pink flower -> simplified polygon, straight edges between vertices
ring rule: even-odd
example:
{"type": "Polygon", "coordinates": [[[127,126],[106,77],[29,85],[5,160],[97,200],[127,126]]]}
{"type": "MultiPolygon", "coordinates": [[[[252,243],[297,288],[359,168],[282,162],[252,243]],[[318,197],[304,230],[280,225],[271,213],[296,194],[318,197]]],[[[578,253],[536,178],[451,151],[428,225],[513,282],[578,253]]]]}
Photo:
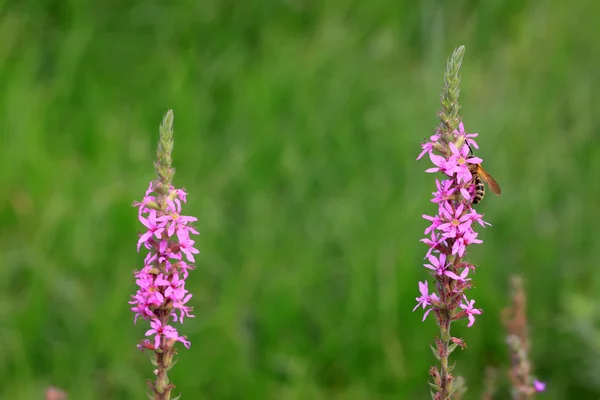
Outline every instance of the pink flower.
{"type": "Polygon", "coordinates": [[[177,264],[178,268],[182,271],[184,279],[184,280],[187,279],[188,275],[189,275],[188,270],[192,270],[196,268],[192,265],[188,264],[187,263],[183,261],[179,261],[177,264]]]}
{"type": "Polygon", "coordinates": [[[469,272],[469,268],[465,267],[462,272],[460,276],[451,271],[445,271],[444,274],[445,275],[457,281],[464,282],[471,280],[469,279],[471,278],[466,278],[469,272]]]}
{"type": "Polygon", "coordinates": [[[438,141],[440,137],[440,136],[439,132],[430,137],[431,142],[421,143],[422,151],[417,158],[417,160],[421,159],[426,153],[432,154],[434,143],[438,141]]]}
{"type": "Polygon", "coordinates": [[[422,144],[421,143],[422,151],[417,158],[417,160],[421,159],[426,153],[431,153],[433,149],[433,143],[431,142],[427,142],[422,144]]]}
{"type": "Polygon", "coordinates": [[[143,295],[132,296],[134,300],[128,303],[136,306],[130,309],[135,313],[134,324],[136,324],[139,316],[143,319],[155,318],[156,316],[150,307],[151,305],[147,297],[143,295]]]}
{"type": "MultiPolygon", "coordinates": [[[[191,315],[192,308],[184,305],[189,301],[193,294],[188,294],[184,296],[186,297],[177,298],[173,300],[173,306],[174,310],[179,310],[180,312],[179,322],[183,324],[183,319],[184,315],[189,318],[194,318],[194,315],[191,315]]],[[[177,320],[175,312],[173,313],[174,320],[177,320]]]]}
{"type": "Polygon", "coordinates": [[[459,151],[452,141],[449,145],[452,155],[446,163],[447,173],[450,176],[456,172],[458,184],[472,181],[472,175],[468,166],[468,164],[478,164],[482,162],[482,159],[475,157],[468,157],[469,147],[464,144],[459,151]]]}
{"type": "Polygon", "coordinates": [[[429,227],[425,229],[424,234],[426,235],[433,231],[433,230],[437,229],[441,222],[441,218],[437,215],[433,217],[428,215],[423,214],[422,217],[427,220],[431,221],[432,223],[429,227]]]}
{"type": "MultiPolygon", "coordinates": [[[[419,282],[419,288],[421,295],[420,297],[416,298],[418,304],[414,307],[413,312],[420,306],[424,309],[432,304],[432,301],[439,301],[438,296],[434,293],[430,295],[428,288],[428,282],[426,281],[424,282],[419,282]]],[[[423,317],[422,321],[424,321],[429,313],[433,309],[429,308],[425,313],[423,317]]]]}
{"type": "Polygon", "coordinates": [[[184,287],[185,283],[185,280],[179,278],[179,274],[174,272],[171,276],[171,281],[166,281],[165,284],[166,288],[164,293],[166,297],[174,301],[183,297],[187,291],[184,287]]]}
{"type": "Polygon", "coordinates": [[[164,230],[164,224],[159,224],[156,218],[156,210],[150,210],[148,218],[144,218],[141,214],[139,217],[140,222],[148,228],[148,231],[141,236],[138,242],[138,251],[142,243],[146,243],[153,235],[156,239],[160,239],[161,235],[164,230]]]}
{"type": "Polygon", "coordinates": [[[473,307],[475,300],[468,301],[466,297],[464,297],[464,301],[467,303],[461,303],[459,307],[466,311],[465,312],[468,317],[469,322],[467,326],[470,327],[474,324],[475,320],[474,314],[475,315],[479,315],[481,314],[481,310],[473,308],[473,307]]]}
{"type": "Polygon", "coordinates": [[[425,172],[430,173],[440,172],[444,173],[449,176],[452,176],[452,172],[448,171],[455,166],[451,164],[444,157],[430,153],[429,154],[430,158],[433,163],[437,167],[427,169],[425,172]]]}
{"type": "Polygon", "coordinates": [[[433,232],[431,234],[431,239],[425,238],[420,240],[429,246],[429,248],[424,258],[425,258],[429,257],[432,252],[432,251],[436,250],[437,247],[441,245],[445,245],[446,241],[444,237],[437,233],[433,232]]]}
{"type": "MultiPolygon", "coordinates": [[[[185,203],[187,198],[187,194],[184,189],[176,189],[174,190],[177,196],[181,201],[185,203]]],[[[477,136],[477,134],[474,135],[477,136]]]]}
{"type": "Polygon", "coordinates": [[[200,252],[195,248],[193,247],[195,242],[189,238],[188,233],[183,231],[178,231],[179,246],[182,253],[186,255],[188,261],[193,262],[195,261],[193,254],[197,254],[200,252]]]}
{"type": "Polygon", "coordinates": [[[160,345],[160,341],[163,336],[167,338],[178,340],[179,338],[177,330],[169,325],[163,326],[160,320],[155,319],[150,322],[152,329],[148,330],[144,335],[147,336],[155,335],[154,347],[158,349],[160,345]]]}
{"type": "Polygon", "coordinates": [[[153,186],[152,182],[150,182],[149,187],[146,192],[142,202],[134,202],[133,205],[134,206],[139,208],[138,213],[139,216],[143,213],[148,212],[151,210],[148,206],[150,204],[156,202],[156,198],[154,196],[150,196],[150,195],[153,191],[153,186]]]}
{"type": "Polygon", "coordinates": [[[465,233],[471,226],[472,221],[469,214],[463,214],[464,204],[462,203],[454,210],[448,201],[440,207],[440,213],[443,217],[445,222],[442,223],[436,228],[442,232],[442,236],[449,238],[456,238],[457,235],[465,233]]]}
{"type": "Polygon", "coordinates": [[[191,229],[189,228],[181,228],[188,223],[197,221],[196,217],[183,216],[176,212],[158,218],[159,221],[164,223],[165,226],[168,226],[167,235],[170,237],[174,235],[176,231],[183,229],[191,229]]]}
{"type": "Polygon", "coordinates": [[[454,130],[453,133],[456,137],[461,136],[465,137],[466,139],[466,143],[470,146],[476,148],[474,149],[479,149],[477,143],[473,140],[470,138],[477,137],[479,133],[467,134],[464,129],[464,125],[461,121],[461,123],[459,123],[459,128],[458,130],[454,130]]]}
{"type": "Polygon", "coordinates": [[[470,229],[464,233],[462,237],[458,237],[455,241],[452,247],[452,255],[456,254],[462,258],[466,250],[466,246],[473,244],[479,244],[483,242],[477,238],[478,234],[470,229]]]}
{"type": "Polygon", "coordinates": [[[439,253],[439,259],[432,255],[428,256],[428,260],[429,260],[431,264],[424,264],[425,267],[429,269],[434,271],[437,275],[444,275],[445,272],[449,265],[446,262],[446,254],[441,253],[440,255],[439,253]]]}
{"type": "Polygon", "coordinates": [[[472,221],[479,223],[481,226],[485,228],[486,225],[491,226],[491,224],[482,220],[483,216],[482,214],[479,214],[473,209],[472,208],[469,214],[472,221]]]}
{"type": "Polygon", "coordinates": [[[440,183],[440,181],[436,179],[436,184],[438,191],[433,193],[433,197],[431,201],[435,203],[440,203],[449,200],[452,196],[456,189],[452,187],[453,183],[453,180],[445,180],[440,183]]]}

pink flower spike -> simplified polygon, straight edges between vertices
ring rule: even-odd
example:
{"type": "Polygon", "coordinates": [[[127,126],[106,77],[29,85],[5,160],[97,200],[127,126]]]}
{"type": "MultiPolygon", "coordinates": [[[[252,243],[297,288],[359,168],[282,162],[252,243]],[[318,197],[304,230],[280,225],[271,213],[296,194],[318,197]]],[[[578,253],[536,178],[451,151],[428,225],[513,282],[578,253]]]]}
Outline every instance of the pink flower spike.
{"type": "MultiPolygon", "coordinates": [[[[467,320],[470,328],[483,310],[474,307],[475,300],[469,301],[465,295],[473,286],[472,277],[476,267],[469,262],[469,245],[482,243],[476,231],[489,224],[474,209],[474,198],[477,193],[475,174],[482,159],[472,152],[479,147],[475,140],[477,133],[467,133],[454,98],[459,89],[460,76],[458,72],[464,52],[464,46],[455,50],[447,64],[443,91],[440,96],[442,108],[437,115],[440,121],[435,135],[421,143],[417,161],[428,155],[432,164],[425,168],[425,173],[442,173],[442,177],[435,177],[435,187],[430,202],[437,204],[437,211],[421,214],[425,221],[424,238],[419,240],[427,245],[423,266],[433,278],[430,292],[427,280],[418,283],[419,295],[413,310],[423,309],[423,322],[429,314],[433,315],[439,328],[442,340],[439,335],[431,348],[439,363],[428,370],[436,385],[430,384],[432,398],[446,399],[452,397],[454,389],[451,383],[454,378],[449,358],[455,346],[467,347],[464,341],[449,334],[452,321],[467,320]]],[[[533,391],[531,380],[523,383],[526,390],[533,391]]]]}
{"type": "Polygon", "coordinates": [[[138,208],[138,218],[144,228],[138,235],[137,248],[138,252],[145,251],[143,268],[132,271],[138,289],[129,300],[129,306],[134,315],[134,325],[139,320],[148,321],[150,328],[145,331],[145,339],[138,344],[138,348],[154,353],[150,357],[154,366],[155,381],[150,383],[152,398],[157,394],[161,395],[172,386],[168,374],[174,364],[179,342],[189,349],[190,343],[186,336],[180,335],[174,324],[183,323],[184,317],[193,318],[192,312],[193,306],[187,304],[193,296],[185,287],[189,272],[194,269],[194,255],[199,253],[189,235],[200,233],[191,225],[197,221],[197,217],[182,215],[182,206],[187,200],[187,194],[184,189],[177,189],[171,184],[174,172],[171,153],[173,146],[173,114],[170,109],[165,116],[159,130],[160,137],[156,160],[154,166],[159,178],[151,182],[141,202],[134,202],[134,206],[138,208]]]}

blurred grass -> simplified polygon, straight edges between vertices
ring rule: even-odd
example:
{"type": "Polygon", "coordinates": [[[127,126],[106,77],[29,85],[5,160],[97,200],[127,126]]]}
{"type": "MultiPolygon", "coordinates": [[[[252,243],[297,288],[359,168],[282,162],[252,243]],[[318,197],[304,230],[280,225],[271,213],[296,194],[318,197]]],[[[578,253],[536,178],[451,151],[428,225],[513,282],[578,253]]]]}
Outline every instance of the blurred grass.
{"type": "Polygon", "coordinates": [[[470,254],[479,267],[473,297],[485,311],[471,330],[458,323],[455,331],[470,347],[456,354],[457,373],[467,377],[470,399],[479,396],[485,366],[507,363],[498,311],[507,304],[507,276],[521,272],[528,282],[534,360],[539,376],[550,384],[546,399],[598,399],[600,364],[600,280],[597,272],[600,154],[599,86],[600,44],[595,31],[600,5],[590,1],[453,1],[270,1],[94,2],[0,1],[0,210],[0,267],[4,274],[0,282],[0,399],[41,399],[41,389],[52,383],[67,390],[74,399],[142,399],[152,367],[134,347],[147,327],[133,324],[127,301],[134,288],[131,271],[143,261],[134,249],[139,228],[131,201],[141,198],[153,174],[152,165],[160,119],[168,107],[175,110],[175,182],[190,192],[187,212],[199,218],[201,256],[189,283],[197,316],[181,329],[192,341],[192,349],[181,353],[171,378],[187,399],[426,399],[427,368],[434,360],[427,346],[437,332],[432,319],[421,324],[421,313],[411,313],[419,279],[424,279],[421,214],[434,212],[429,200],[434,178],[423,173],[428,161],[415,162],[421,139],[433,133],[446,58],[457,44],[466,44],[461,100],[467,130],[480,133],[480,156],[503,187],[503,198],[488,197],[480,209],[494,226],[480,233],[485,243],[470,254]]]}

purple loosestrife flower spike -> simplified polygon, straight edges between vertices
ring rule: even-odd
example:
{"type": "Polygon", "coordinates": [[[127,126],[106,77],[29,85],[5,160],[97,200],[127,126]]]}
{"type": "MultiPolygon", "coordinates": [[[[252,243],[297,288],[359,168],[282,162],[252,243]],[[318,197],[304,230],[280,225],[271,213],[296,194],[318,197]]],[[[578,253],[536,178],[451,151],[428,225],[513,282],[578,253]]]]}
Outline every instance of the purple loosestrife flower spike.
{"type": "Polygon", "coordinates": [[[430,224],[425,230],[426,237],[420,240],[428,246],[425,258],[430,262],[422,264],[433,278],[434,284],[430,293],[428,282],[419,282],[419,291],[421,296],[417,298],[417,306],[414,311],[421,306],[425,311],[423,319],[430,313],[434,315],[440,330],[440,337],[436,339],[434,349],[436,357],[440,362],[440,366],[432,366],[429,372],[432,378],[430,383],[432,398],[436,400],[448,400],[467,389],[461,384],[462,380],[452,376],[449,356],[457,346],[465,347],[461,339],[452,337],[450,331],[451,322],[467,318],[469,328],[474,324],[476,316],[482,314],[481,310],[474,307],[475,300],[468,300],[464,292],[472,287],[471,275],[475,272],[476,267],[464,259],[470,245],[481,243],[473,227],[488,225],[472,207],[474,189],[474,180],[469,165],[481,163],[481,159],[470,155],[470,148],[479,149],[474,139],[478,135],[466,132],[459,113],[460,107],[458,102],[460,78],[459,71],[464,53],[464,47],[460,46],[454,52],[448,62],[444,77],[444,87],[440,96],[441,108],[438,114],[440,123],[431,139],[421,144],[421,152],[416,159],[421,159],[427,154],[433,166],[425,171],[429,173],[438,173],[442,176],[436,180],[436,190],[431,201],[436,205],[437,211],[436,215],[422,215],[430,224]]]}
{"type": "Polygon", "coordinates": [[[194,255],[199,253],[190,235],[199,234],[191,225],[197,218],[181,215],[182,205],[187,199],[187,193],[182,189],[176,189],[171,184],[175,170],[171,164],[171,152],[173,148],[173,113],[170,109],[165,116],[160,127],[160,138],[157,151],[157,159],[154,164],[158,178],[151,182],[142,202],[134,202],[134,206],[138,208],[138,218],[147,231],[140,234],[137,244],[138,253],[142,247],[147,253],[144,259],[144,267],[139,271],[133,271],[138,288],[130,303],[135,316],[134,323],[141,319],[149,321],[150,327],[144,335],[148,338],[141,341],[137,347],[141,350],[151,350],[151,361],[155,368],[156,381],[147,383],[150,390],[149,398],[156,400],[169,400],[174,386],[168,379],[167,373],[174,364],[173,359],[176,352],[175,343],[181,342],[186,348],[190,348],[190,343],[185,336],[181,336],[176,328],[170,324],[177,322],[183,323],[184,317],[192,317],[192,307],[186,305],[192,296],[185,288],[189,270],[193,270],[194,255]],[[183,262],[184,257],[189,263],[183,262]]]}
{"type": "Polygon", "coordinates": [[[508,373],[510,379],[512,388],[511,392],[513,400],[534,399],[535,393],[545,391],[547,385],[533,376],[533,365],[529,357],[530,347],[530,343],[528,331],[527,311],[527,295],[525,291],[523,279],[519,276],[512,276],[510,280],[511,292],[511,305],[503,310],[502,315],[503,323],[507,332],[507,336],[506,341],[509,349],[511,362],[508,373]]]}

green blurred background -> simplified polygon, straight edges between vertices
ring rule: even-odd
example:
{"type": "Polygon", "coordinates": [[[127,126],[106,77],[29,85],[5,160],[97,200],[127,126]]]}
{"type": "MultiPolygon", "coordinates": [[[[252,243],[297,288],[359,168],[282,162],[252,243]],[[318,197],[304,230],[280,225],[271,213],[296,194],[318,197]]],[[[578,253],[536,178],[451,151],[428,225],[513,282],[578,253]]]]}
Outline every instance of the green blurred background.
{"type": "Polygon", "coordinates": [[[461,101],[466,130],[479,133],[480,156],[504,189],[503,197],[488,196],[479,209],[494,226],[479,233],[484,242],[469,254],[478,266],[475,289],[469,294],[485,312],[469,330],[462,321],[453,332],[467,341],[468,349],[455,352],[456,374],[466,377],[470,388],[467,399],[479,399],[486,365],[505,368],[508,361],[499,313],[508,303],[508,276],[520,272],[527,281],[533,354],[537,375],[549,384],[545,399],[600,398],[600,278],[598,267],[600,200],[600,81],[599,2],[551,0],[359,1],[342,0],[180,1],[0,1],[0,221],[0,399],[40,399],[47,384],[67,389],[73,399],[142,399],[153,368],[135,347],[148,325],[134,325],[128,301],[135,288],[131,270],[140,268],[143,258],[135,249],[140,226],[132,201],[141,198],[154,174],[152,166],[160,121],[168,107],[175,111],[175,184],[190,191],[185,212],[198,217],[200,256],[188,282],[196,317],[180,328],[192,341],[191,350],[182,350],[171,377],[186,399],[428,399],[427,369],[435,361],[428,347],[437,331],[433,318],[421,323],[422,312],[413,313],[418,281],[425,277],[422,214],[436,212],[430,199],[435,177],[425,173],[429,160],[415,161],[421,140],[434,132],[445,61],[456,45],[465,44],[461,101]]]}

